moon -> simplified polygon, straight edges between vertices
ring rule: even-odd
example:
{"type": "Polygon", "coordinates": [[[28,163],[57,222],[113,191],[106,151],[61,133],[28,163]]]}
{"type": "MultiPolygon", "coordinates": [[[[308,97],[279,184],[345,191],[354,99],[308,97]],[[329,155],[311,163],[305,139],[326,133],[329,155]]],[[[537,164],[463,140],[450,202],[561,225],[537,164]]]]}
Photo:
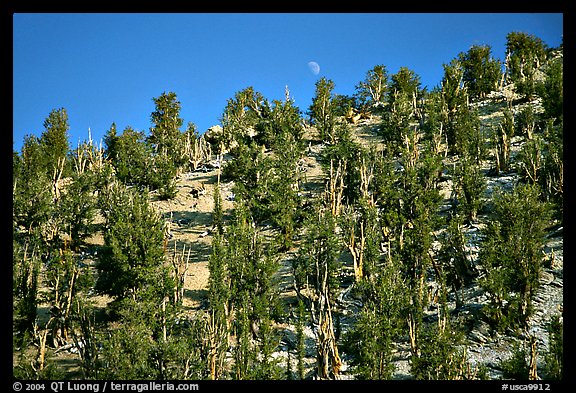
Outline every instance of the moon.
{"type": "Polygon", "coordinates": [[[318,63],[314,61],[310,61],[309,63],[308,61],[308,66],[311,71],[314,75],[318,75],[320,71],[320,67],[318,63]]]}

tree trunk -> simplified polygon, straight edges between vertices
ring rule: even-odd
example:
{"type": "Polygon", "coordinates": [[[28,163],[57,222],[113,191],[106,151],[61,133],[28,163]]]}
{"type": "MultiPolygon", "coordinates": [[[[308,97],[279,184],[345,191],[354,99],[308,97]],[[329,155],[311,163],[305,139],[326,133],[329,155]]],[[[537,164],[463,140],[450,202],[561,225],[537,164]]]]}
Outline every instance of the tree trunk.
{"type": "Polygon", "coordinates": [[[537,372],[537,342],[535,337],[534,336],[530,336],[530,353],[529,376],[529,380],[538,380],[540,379],[537,372]]]}

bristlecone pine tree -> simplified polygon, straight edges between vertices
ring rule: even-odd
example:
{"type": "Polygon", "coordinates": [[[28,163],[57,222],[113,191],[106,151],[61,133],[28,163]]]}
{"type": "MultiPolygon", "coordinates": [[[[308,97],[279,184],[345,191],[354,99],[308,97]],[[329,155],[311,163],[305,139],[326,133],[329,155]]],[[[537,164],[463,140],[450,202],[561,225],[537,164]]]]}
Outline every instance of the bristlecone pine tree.
{"type": "Polygon", "coordinates": [[[524,328],[533,311],[532,300],[539,283],[539,278],[542,267],[542,251],[545,229],[549,223],[550,207],[540,200],[539,188],[535,185],[519,185],[510,193],[499,192],[494,199],[494,219],[489,222],[483,237],[480,250],[480,260],[486,272],[485,276],[478,281],[489,296],[490,302],[486,307],[486,315],[490,317],[496,329],[502,331],[508,327],[514,328],[524,328]]]}

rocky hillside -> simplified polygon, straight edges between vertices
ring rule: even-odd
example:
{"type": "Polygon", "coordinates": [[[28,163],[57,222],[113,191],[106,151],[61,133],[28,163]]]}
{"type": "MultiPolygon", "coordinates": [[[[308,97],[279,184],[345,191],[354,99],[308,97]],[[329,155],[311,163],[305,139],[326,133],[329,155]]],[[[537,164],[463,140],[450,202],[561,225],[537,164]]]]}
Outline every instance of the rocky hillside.
{"type": "MultiPolygon", "coordinates": [[[[473,367],[487,365],[490,380],[502,378],[500,362],[511,357],[516,344],[533,336],[537,338],[538,352],[542,354],[548,350],[548,338],[547,327],[552,315],[562,315],[563,301],[563,229],[560,225],[550,227],[543,256],[545,267],[540,278],[541,285],[534,299],[535,312],[529,323],[529,329],[519,337],[495,333],[481,317],[480,310],[487,302],[487,296],[476,282],[463,289],[463,307],[457,310],[458,317],[467,325],[466,346],[469,361],[473,367]]],[[[208,259],[211,252],[213,197],[219,169],[232,158],[226,155],[222,164],[214,158],[194,172],[179,175],[177,197],[168,201],[152,201],[171,226],[169,248],[181,250],[192,250],[186,278],[184,304],[191,315],[206,306],[208,278],[208,259]]],[[[320,155],[325,146],[318,141],[315,129],[308,127],[306,134],[309,147],[300,164],[306,175],[306,183],[301,187],[309,192],[321,190],[323,181],[326,177],[319,162],[320,155]]],[[[501,121],[507,104],[502,98],[506,93],[495,93],[487,99],[473,104],[479,111],[483,129],[493,127],[501,121]]],[[[353,324],[361,306],[360,302],[350,296],[352,280],[343,280],[337,308],[341,315],[342,334],[353,324]]],[[[277,273],[282,294],[288,304],[295,304],[296,298],[291,262],[297,250],[293,249],[279,256],[281,269],[277,273]]],[[[511,189],[518,180],[518,173],[512,171],[495,176],[491,171],[493,164],[492,153],[483,164],[482,170],[487,180],[486,197],[487,201],[496,188],[511,189]]],[[[466,250],[474,264],[478,264],[479,239],[488,219],[489,210],[479,212],[478,221],[462,230],[470,241],[466,250]]],[[[353,133],[358,141],[364,145],[378,143],[381,139],[376,132],[380,119],[374,116],[353,126],[353,133]]],[[[410,352],[408,338],[396,344],[395,370],[394,379],[411,379],[409,360],[410,352]]],[[[295,358],[295,325],[289,320],[279,327],[284,337],[280,350],[274,355],[285,360],[288,352],[295,358]]],[[[306,364],[310,375],[314,374],[315,360],[315,337],[312,325],[304,329],[306,336],[306,364]]],[[[222,182],[220,186],[225,210],[229,213],[234,205],[233,182],[222,182]]],[[[444,198],[442,206],[449,206],[453,185],[450,176],[446,176],[441,184],[441,191],[444,198]]],[[[512,141],[511,159],[513,163],[524,142],[523,137],[515,137],[512,141]]],[[[527,103],[515,105],[512,110],[517,113],[527,105],[532,105],[535,113],[542,112],[539,100],[527,103]]],[[[432,321],[437,313],[437,306],[432,299],[427,311],[427,317],[432,321]]],[[[354,375],[347,366],[345,353],[342,379],[353,379],[354,375]]],[[[350,258],[344,253],[342,257],[347,275],[352,268],[350,258]]],[[[449,300],[449,309],[456,314],[455,296],[451,292],[449,300]]],[[[445,166],[456,163],[457,157],[447,157],[444,162],[445,166]]],[[[260,228],[263,234],[272,232],[272,228],[260,228]]],[[[434,288],[435,283],[430,283],[430,288],[434,288]]]]}
{"type": "MultiPolygon", "coordinates": [[[[166,223],[166,252],[169,259],[177,255],[186,259],[184,277],[183,318],[193,319],[197,314],[208,307],[209,258],[212,251],[214,196],[215,187],[220,186],[225,220],[229,219],[235,205],[234,183],[224,179],[218,182],[221,171],[234,158],[225,154],[220,162],[215,154],[193,171],[179,174],[177,180],[177,192],[175,198],[162,201],[154,191],[150,195],[150,201],[166,223]]],[[[538,356],[538,370],[544,369],[543,356],[549,349],[548,325],[553,316],[563,316],[563,230],[562,223],[557,220],[550,225],[542,255],[544,268],[540,277],[540,285],[534,297],[534,312],[527,329],[519,335],[513,332],[496,333],[483,318],[481,310],[488,302],[488,296],[475,279],[461,290],[461,305],[457,308],[455,292],[449,291],[448,310],[465,330],[464,346],[471,369],[486,369],[486,378],[497,379],[503,378],[502,361],[512,358],[517,344],[525,345],[533,336],[538,356]]],[[[297,238],[291,248],[277,255],[279,261],[276,282],[288,316],[275,326],[280,334],[281,342],[273,356],[284,366],[288,357],[296,359],[296,324],[292,310],[297,302],[294,273],[292,263],[297,254],[301,239],[297,238]]],[[[305,156],[298,162],[298,168],[303,174],[302,195],[311,198],[322,192],[328,175],[319,162],[325,147],[314,127],[306,126],[304,137],[307,147],[305,156]]],[[[340,274],[341,284],[333,312],[338,315],[340,338],[353,327],[363,304],[353,293],[354,272],[350,253],[344,250],[340,256],[343,267],[340,274]]],[[[531,106],[535,115],[544,112],[540,99],[529,102],[520,102],[509,89],[493,93],[485,99],[470,105],[479,111],[482,131],[493,130],[502,120],[508,103],[513,102],[512,110],[514,114],[520,113],[526,106],[531,106]]],[[[488,202],[496,189],[511,190],[519,180],[514,164],[525,142],[525,137],[517,136],[511,140],[510,171],[494,174],[494,152],[489,152],[480,167],[487,183],[484,199],[488,202]]],[[[490,218],[490,204],[486,203],[473,223],[462,228],[467,242],[465,250],[472,265],[479,267],[478,255],[481,236],[490,218]]],[[[382,145],[382,137],[377,134],[381,119],[373,115],[350,124],[354,139],[363,146],[382,145]]],[[[408,335],[394,343],[394,379],[412,379],[410,360],[411,353],[408,335]]],[[[79,370],[78,348],[72,345],[62,347],[50,354],[50,359],[74,375],[79,370]]],[[[305,343],[305,371],[309,378],[314,378],[316,365],[316,327],[309,323],[304,327],[305,343]]],[[[442,199],[440,213],[449,209],[453,202],[454,181],[450,171],[446,169],[439,184],[442,199]]],[[[98,259],[98,251],[104,243],[102,233],[98,233],[87,240],[88,246],[81,256],[83,263],[93,267],[98,259]]],[[[438,284],[432,280],[427,283],[429,291],[424,320],[433,324],[438,315],[438,284]]],[[[343,350],[340,379],[356,379],[349,357],[343,350]]],[[[92,299],[100,312],[101,322],[106,323],[105,307],[111,299],[93,294],[92,299]]],[[[458,156],[446,155],[443,160],[444,168],[450,168],[458,163],[458,156]]],[[[266,238],[272,238],[277,230],[267,225],[257,229],[266,238]]],[[[48,319],[49,311],[46,304],[41,304],[38,311],[40,318],[48,319]]],[[[434,242],[433,247],[438,248],[440,243],[434,242]]],[[[232,352],[227,355],[232,360],[232,352]]]]}

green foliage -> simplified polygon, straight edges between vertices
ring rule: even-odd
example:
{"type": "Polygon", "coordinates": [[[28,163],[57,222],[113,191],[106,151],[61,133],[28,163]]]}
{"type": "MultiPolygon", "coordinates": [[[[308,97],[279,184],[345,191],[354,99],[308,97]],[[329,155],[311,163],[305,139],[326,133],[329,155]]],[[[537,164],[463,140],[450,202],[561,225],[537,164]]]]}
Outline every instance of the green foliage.
{"type": "MultiPolygon", "coordinates": [[[[444,76],[442,82],[442,100],[436,100],[437,103],[431,108],[436,117],[434,119],[436,124],[441,123],[445,128],[446,136],[449,152],[462,155],[465,154],[473,158],[478,163],[482,160],[485,154],[484,138],[480,126],[480,120],[477,110],[473,110],[468,103],[470,93],[468,85],[464,83],[467,70],[465,65],[467,61],[465,56],[461,56],[461,60],[454,59],[448,64],[444,64],[444,76]]],[[[438,146],[439,141],[435,142],[438,146]]]]}
{"type": "Polygon", "coordinates": [[[322,151],[321,162],[325,172],[329,172],[331,164],[334,170],[340,166],[342,173],[343,181],[347,186],[343,193],[344,201],[348,204],[354,204],[360,196],[360,170],[362,159],[366,159],[367,152],[358,142],[354,141],[346,125],[342,125],[341,131],[335,141],[334,145],[328,146],[322,151]]]}
{"type": "Polygon", "coordinates": [[[528,140],[532,139],[533,137],[537,119],[532,106],[527,104],[517,115],[515,119],[515,135],[522,135],[528,140]]]}
{"type": "Polygon", "coordinates": [[[322,278],[322,272],[327,271],[327,280],[325,284],[332,299],[336,296],[336,292],[339,287],[340,280],[338,272],[341,264],[338,258],[341,250],[341,246],[335,233],[336,219],[329,210],[318,203],[315,207],[314,213],[307,217],[304,227],[306,231],[304,234],[303,242],[298,250],[298,254],[293,261],[293,266],[296,283],[298,289],[305,288],[309,288],[313,290],[318,290],[323,285],[322,278]]]}
{"type": "Polygon", "coordinates": [[[148,174],[150,179],[148,184],[153,190],[158,189],[160,199],[163,200],[173,199],[177,194],[177,189],[175,177],[178,169],[175,165],[172,158],[167,155],[158,154],[153,157],[153,160],[151,170],[148,174]]]}
{"type": "Polygon", "coordinates": [[[228,281],[226,260],[224,254],[225,252],[222,233],[216,231],[212,243],[212,252],[209,258],[209,262],[208,266],[210,274],[209,277],[208,292],[208,297],[210,306],[219,316],[223,316],[227,311],[229,307],[230,295],[230,286],[228,281]]]}
{"type": "Polygon", "coordinates": [[[54,170],[58,165],[59,160],[65,159],[69,149],[68,136],[69,124],[67,111],[63,108],[52,110],[44,122],[43,125],[45,129],[40,138],[40,143],[43,156],[43,160],[48,176],[52,176],[54,170]]]}
{"type": "Polygon", "coordinates": [[[496,128],[493,134],[493,143],[495,147],[496,169],[496,173],[505,172],[509,170],[510,160],[511,140],[514,135],[515,128],[514,123],[514,117],[510,109],[506,109],[504,112],[504,116],[500,123],[496,128]]]}
{"type": "Polygon", "coordinates": [[[548,119],[553,119],[557,123],[561,122],[563,117],[563,58],[559,57],[552,60],[548,63],[545,69],[545,78],[544,82],[537,85],[537,92],[542,98],[542,105],[544,109],[544,117],[548,119]]]}
{"type": "Polygon", "coordinates": [[[305,344],[304,327],[306,324],[307,319],[306,316],[306,311],[304,303],[302,299],[298,299],[297,317],[296,324],[296,336],[297,344],[296,342],[297,362],[297,374],[299,379],[302,380],[305,378],[304,360],[305,354],[305,344]]]}
{"type": "Polygon", "coordinates": [[[239,145],[236,151],[237,158],[226,165],[223,172],[224,177],[235,181],[234,192],[237,198],[244,200],[257,223],[268,221],[280,228],[280,234],[279,243],[283,249],[288,249],[292,242],[296,227],[295,220],[299,213],[300,199],[298,188],[301,176],[298,170],[297,162],[302,155],[303,150],[301,140],[297,140],[292,132],[287,131],[277,136],[275,143],[277,150],[272,154],[265,154],[261,146],[252,141],[249,145],[239,145]]]}
{"type": "Polygon", "coordinates": [[[539,187],[532,185],[519,185],[510,193],[498,192],[494,198],[494,218],[489,223],[484,233],[480,248],[480,260],[486,273],[479,283],[489,296],[490,302],[485,311],[497,329],[503,331],[507,328],[523,328],[532,312],[532,298],[538,286],[542,262],[542,251],[545,229],[549,222],[549,210],[547,205],[540,201],[539,187]]]}
{"type": "Polygon", "coordinates": [[[563,181],[564,177],[563,156],[563,123],[556,126],[551,125],[548,121],[544,136],[545,143],[543,153],[543,162],[542,175],[540,178],[540,184],[546,199],[554,204],[561,219],[563,208],[563,181]]]}
{"type": "Polygon", "coordinates": [[[170,284],[165,278],[163,242],[164,238],[163,227],[159,216],[148,203],[146,193],[136,193],[118,184],[110,190],[108,194],[103,196],[102,207],[102,213],[106,220],[104,235],[105,244],[97,268],[99,273],[96,289],[100,292],[111,296],[119,300],[129,297],[139,299],[152,297],[157,299],[171,293],[170,284]]]}
{"type": "Polygon", "coordinates": [[[156,154],[161,156],[165,156],[172,165],[176,167],[181,167],[184,163],[182,159],[183,141],[183,134],[179,131],[183,124],[183,120],[180,116],[181,105],[174,92],[163,92],[159,97],[153,98],[155,105],[155,109],[151,115],[151,120],[153,125],[150,129],[150,135],[147,140],[153,147],[156,154]]]}
{"type": "Polygon", "coordinates": [[[454,59],[448,64],[444,64],[444,75],[442,81],[442,102],[440,105],[442,116],[439,118],[445,121],[446,133],[446,139],[449,151],[452,153],[462,153],[466,147],[462,145],[467,139],[461,134],[466,133],[468,123],[475,123],[479,122],[470,116],[472,113],[468,107],[468,98],[466,89],[463,82],[464,74],[464,70],[460,61],[454,59]]]}
{"type": "Polygon", "coordinates": [[[483,198],[486,187],[486,180],[480,168],[476,163],[464,156],[461,159],[460,164],[455,174],[455,184],[457,191],[458,199],[459,203],[458,207],[466,216],[469,222],[476,221],[478,211],[483,207],[483,198]]]}
{"type": "Polygon", "coordinates": [[[175,197],[177,191],[175,180],[178,167],[181,163],[174,156],[182,157],[182,153],[176,150],[177,142],[164,135],[163,139],[159,137],[147,138],[143,132],[135,130],[128,126],[119,137],[116,132],[116,127],[113,123],[111,127],[106,133],[104,139],[106,146],[106,155],[111,161],[118,179],[127,185],[136,186],[142,189],[159,190],[159,199],[170,199],[175,197]],[[162,143],[154,145],[150,144],[150,140],[162,143]]]}
{"type": "Polygon", "coordinates": [[[463,68],[463,80],[468,92],[472,98],[483,98],[492,91],[497,89],[502,75],[500,60],[494,59],[491,55],[491,47],[488,45],[474,45],[465,53],[460,53],[458,57],[463,68]]]}
{"type": "MultiPolygon", "coordinates": [[[[206,325],[204,331],[209,333],[208,339],[209,345],[208,367],[211,379],[218,379],[223,372],[222,365],[225,354],[228,347],[229,321],[229,317],[231,305],[231,293],[223,231],[217,230],[214,235],[212,242],[212,251],[208,263],[209,274],[208,289],[209,312],[206,325]]],[[[215,199],[220,198],[219,191],[215,193],[215,199]]],[[[217,209],[214,214],[219,214],[217,209]]]]}
{"type": "Polygon", "coordinates": [[[383,121],[380,132],[384,137],[386,141],[397,143],[402,143],[407,135],[411,132],[411,122],[415,120],[416,108],[416,104],[421,94],[420,89],[420,77],[416,75],[413,71],[405,67],[401,67],[397,74],[391,75],[391,81],[388,96],[388,104],[383,114],[383,121]]]}
{"type": "Polygon", "coordinates": [[[444,101],[446,104],[448,112],[452,112],[465,103],[467,94],[464,83],[464,70],[461,62],[457,59],[453,59],[449,64],[443,64],[444,74],[441,83],[441,90],[443,94],[444,101]]]}
{"type": "MultiPolygon", "coordinates": [[[[523,328],[532,314],[532,297],[538,288],[544,235],[550,216],[549,201],[562,219],[563,191],[563,57],[546,62],[545,44],[521,32],[507,35],[507,77],[525,97],[542,96],[544,126],[541,133],[532,106],[527,106],[514,118],[509,108],[494,135],[498,170],[508,170],[512,135],[523,134],[526,138],[515,167],[524,183],[510,193],[496,192],[493,201],[487,201],[493,212],[480,245],[480,273],[472,264],[463,227],[465,220],[473,222],[482,207],[486,182],[479,166],[487,153],[478,113],[469,105],[468,98],[483,98],[498,86],[501,76],[500,63],[491,56],[491,47],[475,45],[444,66],[443,83],[428,94],[420,89],[420,78],[405,66],[389,78],[384,64],[369,70],[353,96],[334,94],[334,81],[320,78],[308,113],[321,138],[325,191],[308,202],[302,196],[305,124],[286,88],[286,100],[269,102],[250,86],[228,100],[222,118],[221,146],[235,157],[223,169],[223,177],[234,182],[234,213],[225,220],[219,184],[215,187],[212,237],[206,309],[189,319],[174,298],[175,281],[166,265],[166,225],[149,202],[151,190],[162,200],[176,196],[176,175],[184,168],[194,169],[202,159],[191,146],[201,138],[192,122],[182,135],[181,105],[173,91],[155,98],[149,136],[128,127],[119,135],[115,124],[105,133],[105,157],[90,141],[68,151],[68,115],[64,108],[50,112],[41,137],[26,136],[21,153],[13,152],[13,273],[14,343],[23,349],[13,375],[23,379],[66,378],[48,355],[43,362],[24,356],[37,326],[37,307],[48,303],[53,317],[41,330],[56,345],[79,341],[80,370],[84,378],[173,380],[182,379],[276,379],[293,374],[289,358],[285,374],[274,355],[281,339],[277,325],[284,317],[277,279],[280,253],[294,255],[292,266],[297,296],[295,374],[300,379],[305,379],[305,326],[310,323],[316,336],[318,378],[336,378],[342,365],[337,344],[342,344],[357,379],[392,379],[398,341],[410,340],[412,375],[417,379],[464,379],[488,376],[485,368],[471,372],[460,332],[449,318],[447,299],[448,287],[456,293],[456,308],[463,304],[459,291],[477,280],[490,299],[483,314],[499,332],[523,328]],[[438,185],[444,146],[460,158],[453,180],[460,204],[447,223],[439,220],[438,209],[441,199],[438,185]],[[341,342],[338,303],[345,246],[354,257],[355,281],[350,294],[362,302],[341,342]],[[382,114],[381,133],[387,143],[380,149],[363,147],[343,118],[353,110],[382,114]],[[96,324],[94,308],[87,302],[88,290],[113,297],[107,308],[107,324],[96,324]],[[428,284],[433,278],[440,286],[441,295],[436,322],[426,299],[428,284]],[[84,240],[101,228],[105,244],[86,261],[77,252],[92,248],[84,240]],[[272,235],[261,231],[263,224],[271,225],[272,235]],[[95,224],[97,208],[105,223],[95,224]],[[440,252],[433,252],[434,239],[440,241],[440,252]]],[[[561,379],[563,374],[563,324],[557,316],[549,323],[549,347],[544,356],[544,378],[561,379]]],[[[520,347],[501,366],[507,378],[527,378],[526,351],[520,347]]]]}
{"type": "Polygon", "coordinates": [[[400,95],[406,97],[412,97],[419,94],[421,85],[420,78],[414,71],[406,67],[400,67],[399,71],[391,76],[390,91],[396,91],[400,95]]]}
{"type": "Polygon", "coordinates": [[[249,87],[236,93],[234,98],[228,100],[221,121],[223,129],[223,133],[221,143],[223,147],[230,149],[234,152],[236,146],[241,146],[249,144],[257,133],[257,130],[264,131],[265,133],[262,137],[265,141],[270,135],[266,134],[265,127],[260,123],[269,116],[270,110],[268,101],[264,99],[262,94],[255,91],[253,87],[249,87]]]}
{"type": "Polygon", "coordinates": [[[359,283],[359,287],[363,300],[363,307],[352,329],[346,333],[344,340],[344,348],[352,357],[352,364],[359,379],[391,379],[394,371],[393,358],[394,343],[403,333],[404,322],[402,310],[407,306],[408,298],[404,283],[395,263],[388,263],[378,266],[370,277],[359,283]]]}
{"type": "Polygon", "coordinates": [[[137,131],[130,127],[126,127],[121,135],[117,137],[116,130],[116,126],[113,124],[106,134],[104,139],[106,144],[106,155],[111,161],[115,169],[116,177],[125,184],[130,185],[147,186],[149,183],[149,165],[151,162],[151,152],[145,143],[146,138],[143,132],[137,131]]]}
{"type": "Polygon", "coordinates": [[[563,361],[564,357],[563,348],[563,322],[557,314],[551,317],[548,327],[549,343],[549,348],[547,352],[544,356],[545,364],[545,379],[562,379],[563,375],[563,361]]]}
{"type": "Polygon", "coordinates": [[[320,139],[326,143],[334,145],[336,141],[337,115],[335,102],[333,96],[334,82],[322,76],[316,83],[315,95],[312,100],[312,103],[309,109],[309,113],[312,121],[319,133],[320,139]]]}
{"type": "Polygon", "coordinates": [[[41,227],[46,223],[51,215],[54,208],[51,190],[51,181],[43,165],[43,155],[40,142],[35,136],[26,136],[22,150],[22,154],[14,161],[13,172],[13,221],[16,226],[20,225],[29,230],[41,227]]]}
{"type": "Polygon", "coordinates": [[[355,267],[355,274],[357,280],[362,277],[372,278],[375,274],[378,275],[378,265],[380,258],[380,243],[381,237],[380,224],[378,214],[378,210],[374,204],[364,199],[360,199],[356,205],[346,207],[340,219],[340,227],[342,231],[343,242],[346,243],[354,258],[355,264],[360,265],[355,267]]]}
{"type": "Polygon", "coordinates": [[[151,113],[151,118],[153,125],[150,130],[150,135],[147,139],[147,143],[154,149],[153,161],[149,172],[150,176],[149,184],[152,189],[158,189],[160,199],[172,199],[176,196],[177,192],[175,181],[175,177],[178,171],[186,162],[184,158],[184,135],[179,131],[183,124],[183,120],[180,116],[180,111],[181,107],[175,93],[170,92],[153,99],[155,106],[155,111],[151,113]]]}
{"type": "MultiPolygon", "coordinates": [[[[83,240],[95,232],[95,228],[93,222],[97,209],[97,198],[95,194],[96,188],[98,184],[98,174],[90,169],[80,167],[72,172],[71,181],[67,186],[59,203],[59,211],[64,217],[64,221],[68,223],[71,240],[71,246],[75,251],[82,244],[83,240]]],[[[84,144],[77,149],[74,154],[77,160],[81,160],[82,152],[90,148],[84,144]]]]}
{"type": "Polygon", "coordinates": [[[268,310],[274,311],[278,309],[274,288],[273,275],[278,267],[278,263],[273,256],[267,253],[260,235],[256,229],[251,217],[245,206],[239,201],[226,236],[227,244],[227,260],[228,276],[230,281],[231,301],[237,305],[244,300],[248,300],[248,305],[254,308],[249,315],[250,321],[255,321],[261,317],[258,308],[259,302],[265,299],[268,303],[268,310]]]}
{"type": "Polygon", "coordinates": [[[274,100],[270,111],[266,112],[269,115],[255,127],[258,132],[255,140],[260,144],[270,147],[279,153],[288,146],[291,151],[303,151],[302,141],[304,133],[304,129],[300,115],[300,110],[296,107],[291,99],[289,97],[284,101],[274,100]]]}
{"type": "Polygon", "coordinates": [[[424,119],[421,128],[425,135],[425,140],[429,141],[431,144],[435,153],[440,153],[443,149],[443,144],[448,142],[446,134],[448,122],[448,114],[447,107],[444,100],[443,91],[436,87],[431,92],[427,94],[424,106],[424,119]]]}
{"type": "Polygon", "coordinates": [[[522,181],[531,184],[539,184],[541,180],[543,165],[543,154],[544,142],[540,136],[536,135],[532,139],[527,141],[522,147],[516,158],[517,162],[517,169],[522,181]]]}
{"type": "Polygon", "coordinates": [[[441,237],[441,248],[439,254],[439,258],[442,263],[445,276],[446,284],[452,288],[456,296],[456,307],[462,306],[462,298],[457,291],[472,283],[473,280],[478,274],[472,263],[469,253],[466,249],[467,241],[465,234],[463,232],[463,219],[461,215],[454,215],[451,218],[445,231],[441,237]]]}
{"type": "MultiPolygon", "coordinates": [[[[129,310],[132,312],[124,312],[123,323],[116,329],[111,331],[104,341],[102,351],[102,357],[104,360],[103,369],[101,373],[102,378],[107,379],[121,379],[125,380],[144,379],[156,379],[157,375],[157,371],[153,364],[152,355],[154,350],[155,344],[152,338],[152,328],[148,323],[147,319],[142,317],[142,313],[135,310],[129,310]]],[[[137,308],[136,303],[132,306],[137,308]]]]}
{"type": "Polygon", "coordinates": [[[66,374],[58,364],[51,360],[45,361],[44,366],[42,369],[37,368],[36,361],[29,356],[22,352],[19,357],[18,364],[13,367],[13,378],[21,380],[39,381],[56,380],[65,380],[66,374]]]}
{"type": "Polygon", "coordinates": [[[419,380],[443,380],[470,379],[471,375],[467,361],[465,350],[461,349],[462,337],[460,333],[449,326],[441,330],[436,324],[424,328],[420,338],[420,356],[411,358],[411,370],[415,378],[419,380]]]}
{"type": "Polygon", "coordinates": [[[515,83],[516,91],[530,100],[534,96],[536,88],[536,72],[544,63],[546,59],[546,45],[541,39],[529,34],[521,32],[511,32],[506,37],[507,41],[506,46],[507,68],[507,74],[509,82],[515,83]]]}
{"type": "MultiPolygon", "coordinates": [[[[288,97],[285,102],[275,101],[273,107],[262,107],[259,116],[251,115],[254,105],[249,105],[246,116],[238,116],[237,111],[238,103],[230,102],[227,112],[229,130],[239,130],[245,127],[255,127],[257,135],[252,139],[238,138],[234,151],[236,158],[224,167],[223,177],[235,181],[234,191],[238,198],[245,200],[256,222],[260,223],[269,220],[281,230],[280,243],[284,249],[290,247],[295,228],[294,221],[299,206],[298,187],[300,176],[297,170],[297,162],[303,154],[303,128],[299,116],[299,112],[288,97]],[[274,150],[269,154],[265,153],[265,146],[271,146],[274,150]],[[251,120],[244,117],[251,117],[251,120]]],[[[246,99],[245,94],[249,92],[248,98],[254,98],[249,90],[237,96],[237,100],[246,99]]]]}
{"type": "Polygon", "coordinates": [[[334,112],[336,116],[340,117],[345,116],[349,113],[350,110],[354,109],[358,106],[354,97],[340,94],[335,94],[332,99],[332,103],[334,108],[334,112]]]}
{"type": "Polygon", "coordinates": [[[38,296],[41,261],[39,253],[36,245],[31,245],[28,241],[23,248],[17,241],[13,241],[13,288],[14,314],[14,325],[19,340],[23,339],[27,332],[32,333],[37,314],[37,308],[39,301],[38,296]]]}
{"type": "Polygon", "coordinates": [[[480,125],[480,121],[478,111],[472,109],[467,106],[462,106],[456,113],[452,120],[450,127],[455,133],[455,148],[458,153],[470,157],[478,166],[484,158],[486,154],[485,138],[480,125]]]}
{"type": "Polygon", "coordinates": [[[375,109],[382,108],[385,104],[387,96],[388,86],[388,76],[386,68],[384,65],[377,65],[367,72],[364,80],[356,85],[356,95],[360,108],[366,108],[375,109]]]}
{"type": "Polygon", "coordinates": [[[281,315],[280,305],[276,292],[276,287],[273,277],[278,267],[278,261],[265,248],[261,237],[256,228],[243,199],[236,199],[237,203],[234,214],[225,234],[216,233],[213,242],[213,250],[209,262],[210,275],[209,282],[209,296],[211,308],[221,323],[226,318],[230,327],[230,333],[235,335],[237,343],[234,349],[235,362],[234,371],[234,379],[270,379],[279,377],[279,369],[276,361],[272,359],[271,355],[278,345],[279,341],[270,322],[281,315]]]}
{"type": "Polygon", "coordinates": [[[502,369],[504,379],[529,380],[529,365],[527,359],[527,354],[526,350],[523,345],[519,344],[515,344],[513,348],[512,356],[510,358],[501,360],[500,364],[500,368],[502,369]]]}

